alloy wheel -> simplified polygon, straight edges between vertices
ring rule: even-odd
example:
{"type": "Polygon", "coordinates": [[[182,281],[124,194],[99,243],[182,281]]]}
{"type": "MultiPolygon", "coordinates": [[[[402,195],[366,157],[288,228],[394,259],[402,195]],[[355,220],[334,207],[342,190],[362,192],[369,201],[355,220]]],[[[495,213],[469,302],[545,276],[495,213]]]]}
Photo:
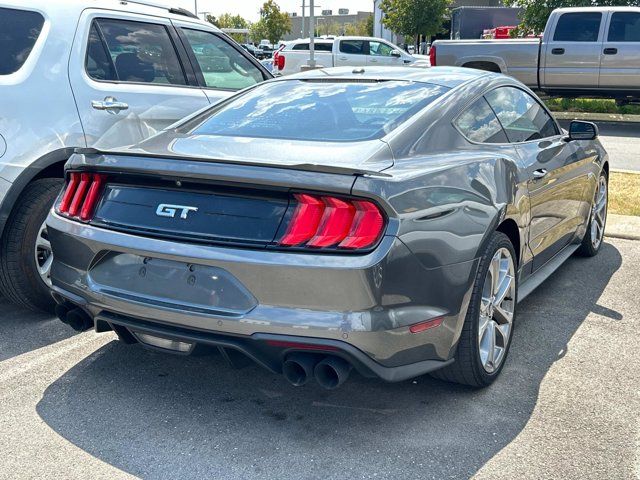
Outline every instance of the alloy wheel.
{"type": "Polygon", "coordinates": [[[43,282],[48,286],[52,286],[51,277],[51,267],[53,260],[53,255],[50,242],[49,240],[47,226],[45,220],[39,229],[35,244],[35,259],[38,272],[43,282]]]}
{"type": "Polygon", "coordinates": [[[478,326],[478,344],[481,364],[488,374],[498,370],[505,357],[507,346],[511,336],[516,300],[516,286],[514,262],[510,251],[506,248],[500,248],[493,256],[484,282],[480,307],[480,316],[478,326]]]}
{"type": "Polygon", "coordinates": [[[598,249],[603,239],[607,214],[608,194],[607,181],[605,176],[601,174],[592,207],[591,220],[591,240],[594,250],[598,249]]]}

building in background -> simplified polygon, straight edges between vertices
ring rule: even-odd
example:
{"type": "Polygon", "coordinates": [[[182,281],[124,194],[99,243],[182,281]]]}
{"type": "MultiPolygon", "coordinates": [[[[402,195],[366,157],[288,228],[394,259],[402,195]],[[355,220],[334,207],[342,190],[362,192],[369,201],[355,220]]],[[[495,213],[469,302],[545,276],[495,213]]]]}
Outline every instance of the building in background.
{"type": "Polygon", "coordinates": [[[399,36],[389,30],[382,24],[382,20],[384,15],[380,8],[380,4],[383,0],[374,0],[374,27],[373,36],[376,37],[385,39],[395,44],[399,44],[399,36]]]}
{"type": "MultiPolygon", "coordinates": [[[[341,8],[337,10],[323,10],[320,14],[315,16],[316,28],[320,35],[324,35],[327,31],[332,30],[337,27],[338,32],[328,32],[331,34],[337,34],[342,35],[347,25],[355,25],[366,20],[372,14],[371,12],[359,11],[351,14],[347,8],[341,8]]],[[[290,13],[292,28],[290,33],[282,39],[286,41],[306,37],[307,33],[303,34],[302,29],[303,17],[297,13],[290,13]]],[[[305,29],[308,31],[309,27],[308,6],[307,7],[307,14],[304,18],[305,29]]]]}

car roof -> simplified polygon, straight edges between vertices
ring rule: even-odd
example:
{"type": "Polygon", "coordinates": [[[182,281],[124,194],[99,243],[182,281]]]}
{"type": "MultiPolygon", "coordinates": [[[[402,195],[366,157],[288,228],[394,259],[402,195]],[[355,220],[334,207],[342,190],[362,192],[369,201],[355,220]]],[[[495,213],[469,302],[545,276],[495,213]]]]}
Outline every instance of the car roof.
{"type": "Polygon", "coordinates": [[[423,68],[401,67],[333,67],[306,71],[285,77],[281,77],[282,80],[295,79],[325,79],[334,78],[343,80],[352,79],[356,81],[364,79],[371,80],[395,80],[419,82],[434,84],[450,88],[454,88],[472,80],[491,75],[497,75],[487,72],[473,69],[457,67],[439,67],[423,68]]]}

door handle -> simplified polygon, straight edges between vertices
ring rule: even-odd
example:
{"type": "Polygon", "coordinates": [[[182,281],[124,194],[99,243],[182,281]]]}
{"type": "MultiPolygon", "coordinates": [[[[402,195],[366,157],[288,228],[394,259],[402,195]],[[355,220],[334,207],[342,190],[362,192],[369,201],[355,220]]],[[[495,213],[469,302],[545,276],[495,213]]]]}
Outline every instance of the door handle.
{"type": "Polygon", "coordinates": [[[122,102],[118,102],[117,99],[111,96],[108,96],[102,101],[93,100],[91,103],[92,108],[97,110],[101,110],[106,111],[111,114],[117,114],[122,110],[126,110],[129,108],[128,104],[122,102]]]}
{"type": "Polygon", "coordinates": [[[347,60],[347,57],[343,56],[338,58],[341,60],[347,60]]]}
{"type": "Polygon", "coordinates": [[[554,55],[562,55],[565,53],[565,49],[563,48],[553,48],[551,52],[554,55]]]}
{"type": "Polygon", "coordinates": [[[376,63],[379,61],[376,59],[372,58],[368,60],[372,63],[376,63]]]}
{"type": "Polygon", "coordinates": [[[618,51],[617,48],[605,48],[603,52],[606,55],[616,55],[618,51]]]}
{"type": "Polygon", "coordinates": [[[540,179],[544,178],[548,173],[547,169],[541,168],[543,169],[538,169],[533,172],[533,178],[537,180],[540,179]]]}

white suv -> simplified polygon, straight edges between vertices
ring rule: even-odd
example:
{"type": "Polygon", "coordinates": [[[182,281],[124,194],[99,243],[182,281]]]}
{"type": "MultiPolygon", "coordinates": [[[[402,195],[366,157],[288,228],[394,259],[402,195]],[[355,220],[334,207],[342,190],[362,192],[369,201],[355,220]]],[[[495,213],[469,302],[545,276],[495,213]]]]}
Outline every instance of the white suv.
{"type": "Polygon", "coordinates": [[[167,8],[129,0],[101,0],[89,2],[77,0],[0,0],[0,292],[9,299],[30,308],[49,310],[53,305],[48,289],[51,252],[44,220],[60,188],[64,164],[76,147],[114,148],[132,144],[150,136],[185,116],[229,96],[232,92],[271,78],[270,73],[255,59],[221,31],[184,10],[167,8]]]}

